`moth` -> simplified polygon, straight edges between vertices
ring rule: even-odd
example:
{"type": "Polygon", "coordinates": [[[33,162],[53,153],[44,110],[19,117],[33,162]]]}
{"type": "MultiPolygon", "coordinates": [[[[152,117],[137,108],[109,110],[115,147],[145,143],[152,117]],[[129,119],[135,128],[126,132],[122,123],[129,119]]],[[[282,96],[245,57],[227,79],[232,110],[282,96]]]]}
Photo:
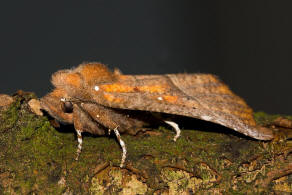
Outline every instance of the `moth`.
{"type": "Polygon", "coordinates": [[[54,118],[63,123],[73,124],[77,133],[78,143],[76,161],[82,151],[82,133],[87,132],[97,135],[107,135],[112,129],[122,149],[122,157],[120,167],[124,165],[127,151],[126,146],[120,135],[124,133],[135,135],[144,127],[150,124],[156,120],[162,121],[173,127],[176,132],[174,138],[174,142],[179,137],[181,131],[178,124],[167,118],[163,118],[163,113],[173,117],[178,116],[182,116],[194,118],[212,122],[227,127],[243,134],[259,140],[270,140],[274,137],[272,131],[268,128],[257,126],[253,117],[253,112],[243,99],[236,95],[221,81],[216,76],[209,74],[176,74],[154,75],[123,75],[117,70],[111,71],[104,65],[100,63],[85,63],[73,69],[61,70],[53,74],[51,81],[55,89],[40,100],[42,109],[46,111],[54,118]]]}

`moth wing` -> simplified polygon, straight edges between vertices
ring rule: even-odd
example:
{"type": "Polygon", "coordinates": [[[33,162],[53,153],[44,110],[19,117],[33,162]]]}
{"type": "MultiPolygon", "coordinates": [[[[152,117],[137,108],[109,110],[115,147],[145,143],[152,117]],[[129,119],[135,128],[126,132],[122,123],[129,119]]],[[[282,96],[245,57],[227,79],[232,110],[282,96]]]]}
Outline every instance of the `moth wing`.
{"type": "Polygon", "coordinates": [[[133,110],[139,110],[172,114],[191,117],[216,123],[228,127],[251,137],[262,140],[269,140],[273,138],[273,134],[271,130],[263,127],[256,126],[253,116],[253,111],[241,98],[236,95],[222,82],[215,76],[208,74],[169,74],[167,75],[139,75],[135,76],[127,75],[120,75],[116,82],[90,86],[91,94],[93,94],[91,98],[96,102],[108,107],[133,110]]]}

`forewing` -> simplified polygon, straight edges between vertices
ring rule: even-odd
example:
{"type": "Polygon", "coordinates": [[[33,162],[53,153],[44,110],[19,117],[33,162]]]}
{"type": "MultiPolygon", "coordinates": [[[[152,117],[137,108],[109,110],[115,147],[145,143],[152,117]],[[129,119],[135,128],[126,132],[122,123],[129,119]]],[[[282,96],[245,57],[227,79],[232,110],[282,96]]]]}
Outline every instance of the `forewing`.
{"type": "Polygon", "coordinates": [[[98,84],[90,86],[89,90],[91,90],[90,94],[93,94],[91,98],[93,101],[109,107],[133,110],[140,110],[173,114],[191,117],[213,122],[233,129],[244,134],[257,139],[265,140],[272,139],[273,135],[271,130],[257,126],[253,118],[252,111],[242,99],[234,94],[226,85],[214,76],[209,74],[170,74],[168,75],[140,75],[136,76],[120,75],[119,79],[113,83],[98,84]]]}

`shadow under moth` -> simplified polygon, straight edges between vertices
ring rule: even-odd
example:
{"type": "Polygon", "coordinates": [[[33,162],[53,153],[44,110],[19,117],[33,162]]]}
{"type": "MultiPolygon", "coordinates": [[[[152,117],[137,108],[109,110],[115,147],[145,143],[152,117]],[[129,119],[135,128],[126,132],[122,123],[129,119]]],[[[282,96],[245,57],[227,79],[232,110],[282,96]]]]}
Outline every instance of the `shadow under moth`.
{"type": "Polygon", "coordinates": [[[250,137],[261,140],[270,140],[274,137],[272,130],[261,126],[257,126],[253,117],[253,111],[241,98],[236,95],[222,82],[216,76],[209,74],[176,74],[154,75],[124,75],[117,71],[110,71],[105,65],[98,63],[86,63],[78,66],[77,68],[68,70],[60,70],[52,75],[52,84],[56,87],[52,92],[41,98],[41,107],[57,120],[64,123],[74,124],[78,139],[77,160],[81,152],[82,146],[82,132],[86,132],[97,135],[104,135],[109,134],[111,130],[115,133],[122,149],[122,157],[120,167],[124,165],[127,151],[125,143],[121,138],[120,134],[125,133],[135,135],[145,127],[155,121],[162,121],[173,127],[176,132],[174,142],[180,135],[180,129],[177,123],[172,121],[170,117],[181,116],[190,117],[212,122],[227,127],[250,137]]]}

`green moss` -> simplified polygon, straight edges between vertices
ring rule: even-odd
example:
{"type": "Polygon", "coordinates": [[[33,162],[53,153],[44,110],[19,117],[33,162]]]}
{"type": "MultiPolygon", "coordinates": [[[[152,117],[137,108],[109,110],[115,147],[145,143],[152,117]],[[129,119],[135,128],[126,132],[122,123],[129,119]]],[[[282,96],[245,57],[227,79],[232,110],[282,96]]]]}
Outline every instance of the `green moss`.
{"type": "MultiPolygon", "coordinates": [[[[252,192],[257,180],[264,178],[273,165],[269,163],[287,147],[286,142],[276,143],[265,142],[254,140],[228,133],[192,130],[183,130],[181,137],[175,142],[171,141],[174,135],[173,130],[161,127],[155,130],[157,135],[143,135],[137,136],[121,135],[127,146],[127,164],[133,168],[127,171],[118,168],[121,158],[121,149],[114,137],[101,137],[85,135],[83,142],[83,150],[78,162],[74,160],[77,147],[77,143],[73,129],[69,132],[60,132],[53,128],[46,117],[37,116],[30,112],[26,103],[31,96],[17,98],[10,108],[0,114],[0,159],[0,193],[9,193],[27,194],[31,193],[44,194],[61,194],[65,192],[71,192],[76,194],[93,192],[98,194],[101,189],[108,193],[113,185],[129,190],[131,182],[143,187],[143,192],[151,193],[156,191],[165,192],[171,190],[175,190],[179,192],[200,191],[213,193],[217,190],[224,192],[228,191],[232,193],[244,192],[252,192]],[[96,167],[105,161],[109,162],[111,171],[96,173],[96,167]],[[127,178],[128,183],[119,182],[121,177],[127,178]],[[121,174],[119,178],[113,179],[113,173],[121,174]],[[256,165],[252,164],[253,160],[260,158],[256,165]],[[144,188],[147,183],[147,190],[144,188]]],[[[271,116],[263,113],[255,113],[257,123],[266,124],[274,119],[276,115],[271,116]]]]}
{"type": "Polygon", "coordinates": [[[257,123],[260,124],[264,125],[269,123],[274,120],[278,117],[282,115],[270,115],[264,112],[256,112],[255,114],[254,112],[254,117],[257,123]]]}
{"type": "Polygon", "coordinates": [[[23,193],[25,194],[35,190],[44,189],[49,190],[46,192],[58,192],[62,189],[57,185],[59,175],[56,167],[61,167],[62,159],[66,152],[63,148],[67,148],[74,139],[73,135],[67,135],[60,133],[53,128],[51,126],[46,117],[38,117],[33,114],[27,109],[25,104],[21,104],[22,98],[18,98],[14,103],[2,116],[1,120],[5,120],[6,124],[2,126],[3,133],[0,136],[0,141],[3,145],[5,149],[0,151],[1,157],[1,163],[1,171],[15,175],[12,191],[23,193]],[[48,179],[50,179],[54,182],[48,182],[48,179]],[[53,176],[56,180],[52,180],[53,176]],[[52,166],[57,166],[53,168],[52,166]]]}
{"type": "Polygon", "coordinates": [[[285,115],[275,114],[271,115],[264,112],[257,112],[255,113],[254,114],[255,120],[256,120],[258,124],[268,124],[272,121],[281,116],[283,117],[283,116],[288,119],[291,120],[292,120],[292,114],[291,116],[285,115]]]}
{"type": "Polygon", "coordinates": [[[1,116],[0,120],[1,118],[0,129],[1,133],[6,130],[13,127],[17,121],[18,117],[18,112],[20,108],[20,101],[16,101],[12,103],[12,104],[7,110],[3,111],[2,112],[0,116],[1,116]]]}

